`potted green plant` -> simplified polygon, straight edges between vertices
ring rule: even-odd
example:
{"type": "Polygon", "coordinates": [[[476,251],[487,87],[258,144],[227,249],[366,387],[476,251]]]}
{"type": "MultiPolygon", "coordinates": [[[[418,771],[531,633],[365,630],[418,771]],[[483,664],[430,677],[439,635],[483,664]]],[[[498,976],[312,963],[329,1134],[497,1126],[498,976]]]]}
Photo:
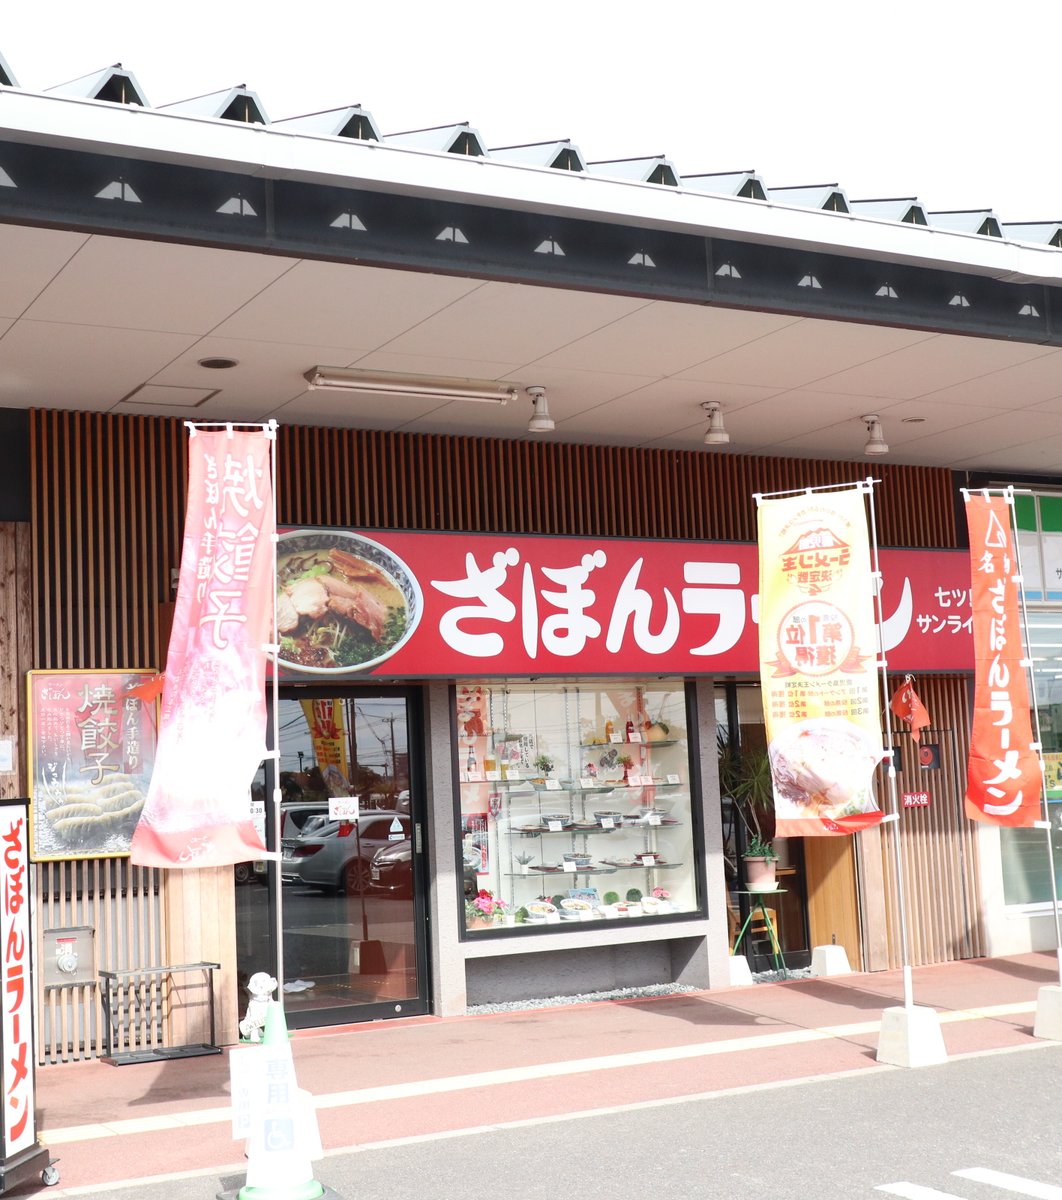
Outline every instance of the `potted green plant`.
{"type": "Polygon", "coordinates": [[[774,821],[774,794],[769,755],[766,748],[751,747],[738,750],[719,731],[719,776],[722,793],[730,797],[743,831],[746,888],[750,891],[773,891],[776,886],[775,871],[778,855],[773,845],[774,821]]]}
{"type": "Polygon", "coordinates": [[[541,773],[543,777],[550,778],[555,768],[555,762],[551,756],[544,754],[538,754],[533,761],[533,764],[541,773]]]}

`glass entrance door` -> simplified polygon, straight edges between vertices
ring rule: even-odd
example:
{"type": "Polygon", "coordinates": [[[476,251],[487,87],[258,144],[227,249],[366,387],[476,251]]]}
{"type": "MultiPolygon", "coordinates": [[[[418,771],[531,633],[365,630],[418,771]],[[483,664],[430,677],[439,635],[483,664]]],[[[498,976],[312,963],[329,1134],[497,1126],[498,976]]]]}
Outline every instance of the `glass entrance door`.
{"type": "MultiPolygon", "coordinates": [[[[423,845],[423,786],[419,760],[419,694],[411,689],[332,688],[283,690],[279,701],[281,858],[237,890],[238,971],[241,987],[255,970],[276,969],[276,904],[281,905],[285,1012],[289,1027],[301,1028],[428,1012],[423,845]]],[[[263,769],[267,840],[272,847],[274,824],[272,763],[263,769]]]]}

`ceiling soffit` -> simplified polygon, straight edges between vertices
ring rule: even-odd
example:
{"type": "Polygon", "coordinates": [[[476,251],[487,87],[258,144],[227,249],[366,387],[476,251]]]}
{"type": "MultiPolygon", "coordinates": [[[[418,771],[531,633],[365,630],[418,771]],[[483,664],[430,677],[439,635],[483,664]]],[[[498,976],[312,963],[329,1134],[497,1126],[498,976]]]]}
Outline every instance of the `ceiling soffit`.
{"type": "Polygon", "coordinates": [[[285,180],[267,180],[233,172],[0,141],[0,170],[10,182],[0,188],[0,220],[171,240],[204,245],[589,290],[1049,344],[1062,344],[1062,332],[1050,324],[1051,298],[1062,289],[856,257],[499,208],[285,180]]]}

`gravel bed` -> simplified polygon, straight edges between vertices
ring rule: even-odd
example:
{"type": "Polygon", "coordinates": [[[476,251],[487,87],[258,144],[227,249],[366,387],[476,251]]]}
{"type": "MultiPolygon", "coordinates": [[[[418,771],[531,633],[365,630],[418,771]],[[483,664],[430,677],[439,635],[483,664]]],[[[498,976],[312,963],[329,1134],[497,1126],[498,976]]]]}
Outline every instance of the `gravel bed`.
{"type": "MultiPolygon", "coordinates": [[[[663,984],[641,987],[632,987],[603,991],[546,998],[468,1005],[467,1015],[478,1015],[529,1010],[621,999],[636,999],[687,993],[703,990],[692,986],[679,984],[663,984]]],[[[752,977],[755,983],[773,983],[788,979],[805,979],[810,977],[810,967],[790,971],[786,974],[775,970],[756,973],[752,977]]]]}
{"type": "Polygon", "coordinates": [[[811,978],[811,966],[800,969],[790,969],[785,973],[774,970],[754,973],[752,977],[754,983],[773,983],[788,980],[811,978]]]}
{"type": "Polygon", "coordinates": [[[620,999],[645,998],[694,992],[702,989],[680,984],[663,984],[643,987],[632,987],[596,992],[547,998],[469,1005],[466,1012],[470,1015],[477,1015],[528,1010],[620,999]]]}

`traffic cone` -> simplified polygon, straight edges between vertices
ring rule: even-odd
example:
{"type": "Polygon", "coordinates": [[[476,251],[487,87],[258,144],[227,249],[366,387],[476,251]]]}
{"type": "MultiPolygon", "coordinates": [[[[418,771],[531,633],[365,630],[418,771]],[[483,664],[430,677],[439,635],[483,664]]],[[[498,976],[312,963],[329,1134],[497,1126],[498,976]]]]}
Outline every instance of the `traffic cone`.
{"type": "Polygon", "coordinates": [[[256,1101],[247,1152],[248,1161],[247,1182],[237,1193],[219,1193],[220,1200],[340,1200],[337,1194],[314,1179],[310,1161],[322,1154],[315,1112],[309,1094],[297,1088],[292,1054],[282,1003],[271,1000],[267,1011],[262,1042],[258,1051],[263,1056],[262,1071],[263,1095],[256,1101]]]}

